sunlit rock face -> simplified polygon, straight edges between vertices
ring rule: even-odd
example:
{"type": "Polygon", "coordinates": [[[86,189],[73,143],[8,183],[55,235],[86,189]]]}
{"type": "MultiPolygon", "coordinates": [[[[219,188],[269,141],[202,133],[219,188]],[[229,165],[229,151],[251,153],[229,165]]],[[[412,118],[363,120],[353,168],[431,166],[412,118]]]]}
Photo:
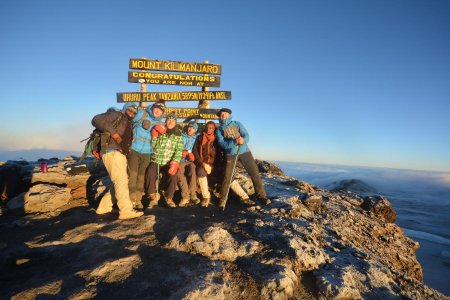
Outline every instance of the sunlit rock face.
{"type": "MultiPolygon", "coordinates": [[[[6,298],[19,298],[56,297],[61,298],[214,299],[447,299],[443,295],[422,283],[422,269],[416,258],[415,252],[419,244],[404,235],[403,231],[395,224],[395,212],[387,199],[379,196],[367,197],[344,191],[324,190],[303,181],[284,175],[276,165],[262,161],[257,162],[270,200],[270,205],[242,206],[232,193],[224,211],[218,207],[216,197],[208,208],[193,206],[171,209],[162,204],[145,211],[145,216],[136,219],[121,221],[115,208],[111,214],[95,215],[95,207],[111,187],[111,182],[99,165],[69,174],[66,167],[76,162],[72,159],[52,163],[47,173],[41,173],[37,166],[27,174],[29,186],[26,191],[4,201],[0,227],[1,242],[0,275],[0,294],[6,298]]],[[[252,183],[242,168],[238,167],[236,177],[245,190],[251,195],[254,191],[252,183]]]]}

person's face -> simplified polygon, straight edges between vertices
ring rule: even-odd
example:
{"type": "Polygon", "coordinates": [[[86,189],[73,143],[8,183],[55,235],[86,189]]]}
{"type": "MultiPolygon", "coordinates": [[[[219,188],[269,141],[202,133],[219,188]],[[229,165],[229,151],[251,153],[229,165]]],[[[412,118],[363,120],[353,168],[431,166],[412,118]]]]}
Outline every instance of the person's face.
{"type": "Polygon", "coordinates": [[[166,125],[168,129],[173,129],[175,127],[176,123],[177,122],[173,119],[167,119],[166,121],[166,125]]]}
{"type": "Polygon", "coordinates": [[[214,133],[215,129],[215,125],[213,124],[207,124],[207,134],[209,134],[209,135],[214,133]]]}
{"type": "Polygon", "coordinates": [[[187,133],[190,137],[191,136],[195,134],[195,128],[190,126],[189,128],[188,126],[187,133]]]}
{"type": "Polygon", "coordinates": [[[155,117],[158,118],[163,114],[163,112],[160,108],[156,108],[156,107],[152,109],[152,112],[155,117]]]}
{"type": "Polygon", "coordinates": [[[137,113],[132,110],[128,109],[127,108],[126,113],[130,119],[133,119],[135,116],[136,114],[137,113]]]}
{"type": "Polygon", "coordinates": [[[223,120],[228,119],[230,116],[231,115],[227,112],[223,111],[220,113],[220,119],[223,120]]]}

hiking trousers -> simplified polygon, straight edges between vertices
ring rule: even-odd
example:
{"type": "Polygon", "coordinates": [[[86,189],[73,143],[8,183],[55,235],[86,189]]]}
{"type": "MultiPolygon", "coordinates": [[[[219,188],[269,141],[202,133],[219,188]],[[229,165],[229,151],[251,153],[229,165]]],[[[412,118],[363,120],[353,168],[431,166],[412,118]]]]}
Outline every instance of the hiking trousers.
{"type": "Polygon", "coordinates": [[[144,188],[144,181],[146,173],[146,170],[150,162],[150,154],[145,154],[132,150],[128,157],[128,163],[129,185],[129,189],[130,195],[134,195],[136,193],[142,195],[144,188]]]}
{"type": "MultiPolygon", "coordinates": [[[[238,156],[238,159],[242,164],[245,169],[249,175],[252,181],[256,194],[258,198],[266,198],[266,193],[262,183],[258,168],[254,159],[251,152],[249,151],[238,156]]],[[[227,192],[231,183],[231,178],[233,170],[233,165],[236,159],[236,155],[227,155],[226,160],[225,173],[222,184],[221,191],[221,199],[226,199],[227,192]]]]}
{"type": "Polygon", "coordinates": [[[182,199],[193,199],[197,198],[197,193],[196,195],[197,190],[196,173],[196,165],[192,162],[181,162],[178,172],[178,183],[180,187],[181,191],[182,199]],[[185,175],[186,171],[188,172],[189,182],[185,175]]]}
{"type": "Polygon", "coordinates": [[[113,186],[103,197],[97,209],[99,211],[105,212],[106,211],[111,211],[114,202],[116,202],[121,213],[126,212],[133,211],[133,206],[129,196],[127,165],[127,157],[118,151],[111,151],[103,155],[102,158],[104,165],[111,179],[113,186]]]}
{"type": "Polygon", "coordinates": [[[150,162],[146,172],[145,183],[146,191],[145,191],[148,196],[157,192],[157,187],[156,189],[157,180],[160,173],[165,177],[166,181],[164,182],[168,185],[165,185],[165,197],[173,199],[174,194],[176,190],[177,180],[178,176],[178,172],[174,175],[168,174],[169,164],[161,166],[154,162],[150,162]],[[158,165],[159,166],[159,175],[158,173],[158,165]]]}

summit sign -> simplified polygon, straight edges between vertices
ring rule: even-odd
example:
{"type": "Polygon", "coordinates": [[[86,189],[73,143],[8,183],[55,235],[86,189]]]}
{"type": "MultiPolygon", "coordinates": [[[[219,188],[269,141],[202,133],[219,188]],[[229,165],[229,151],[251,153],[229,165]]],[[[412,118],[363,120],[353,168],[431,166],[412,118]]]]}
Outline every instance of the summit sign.
{"type": "Polygon", "coordinates": [[[131,58],[129,64],[129,69],[147,70],[168,71],[173,72],[196,73],[206,74],[221,75],[221,65],[215,64],[200,63],[188,62],[170,61],[166,61],[143,59],[135,59],[131,58]]]}
{"type": "Polygon", "coordinates": [[[128,82],[133,83],[139,83],[141,87],[140,92],[127,92],[117,93],[117,102],[140,102],[140,109],[146,109],[147,105],[146,102],[155,102],[198,101],[198,108],[172,107],[166,106],[165,113],[173,113],[177,119],[184,118],[185,120],[194,119],[216,120],[218,119],[217,113],[220,109],[210,109],[210,101],[225,100],[231,100],[231,91],[219,91],[210,90],[210,88],[219,88],[221,83],[222,65],[218,64],[211,64],[207,61],[202,62],[186,62],[166,60],[158,60],[142,58],[129,58],[128,82]],[[202,89],[199,91],[147,91],[147,84],[156,85],[175,85],[187,87],[197,87],[202,89]]]}

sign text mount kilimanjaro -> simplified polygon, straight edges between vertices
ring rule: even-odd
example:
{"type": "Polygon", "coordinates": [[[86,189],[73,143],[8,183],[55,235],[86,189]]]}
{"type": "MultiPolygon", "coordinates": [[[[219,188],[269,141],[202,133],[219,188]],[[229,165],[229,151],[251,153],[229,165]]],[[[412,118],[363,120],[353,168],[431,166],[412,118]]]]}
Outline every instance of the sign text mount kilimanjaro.
{"type": "Polygon", "coordinates": [[[146,59],[137,59],[131,58],[129,64],[130,69],[148,70],[169,71],[176,72],[195,73],[210,74],[221,75],[221,65],[213,64],[187,62],[171,61],[152,60],[146,59]]]}

